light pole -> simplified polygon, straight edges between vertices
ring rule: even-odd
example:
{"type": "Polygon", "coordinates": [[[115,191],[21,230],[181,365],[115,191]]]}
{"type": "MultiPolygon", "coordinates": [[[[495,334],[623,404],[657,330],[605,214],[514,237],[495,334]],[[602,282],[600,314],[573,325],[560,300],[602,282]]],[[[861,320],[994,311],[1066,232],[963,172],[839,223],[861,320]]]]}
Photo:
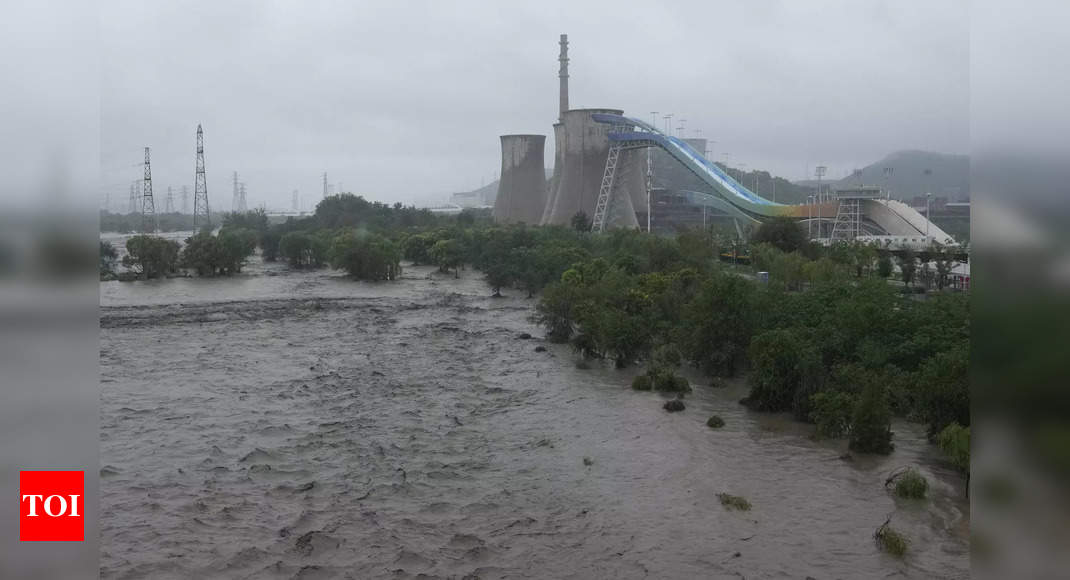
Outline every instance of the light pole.
{"type": "Polygon", "coordinates": [[[929,234],[930,212],[930,203],[932,195],[932,192],[926,192],[926,233],[925,231],[926,238],[926,244],[930,243],[929,242],[929,234]]]}
{"type": "Polygon", "coordinates": [[[808,209],[808,240],[812,238],[812,213],[813,195],[809,195],[807,199],[809,200],[807,205],[808,209]]]}

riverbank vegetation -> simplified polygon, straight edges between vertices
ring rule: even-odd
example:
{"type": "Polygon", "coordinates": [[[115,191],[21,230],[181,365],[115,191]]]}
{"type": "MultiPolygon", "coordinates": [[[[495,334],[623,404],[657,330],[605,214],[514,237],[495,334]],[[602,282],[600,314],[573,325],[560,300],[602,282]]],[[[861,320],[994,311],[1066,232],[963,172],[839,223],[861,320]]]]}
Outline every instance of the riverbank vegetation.
{"type": "MultiPolygon", "coordinates": [[[[646,369],[632,386],[685,394],[692,387],[675,372],[679,364],[691,364],[713,380],[745,373],[750,391],[743,403],[757,411],[792,413],[797,419],[814,423],[816,437],[846,438],[852,451],[886,454],[893,449],[892,416],[923,422],[932,441],[939,441],[958,466],[969,459],[961,441],[969,426],[969,294],[946,290],[952,255],[941,249],[896,255],[871,246],[842,243],[826,247],[809,242],[794,222],[774,219],[751,234],[750,265],[724,264],[721,254],[737,255],[741,240],[711,231],[685,230],[672,237],[651,236],[635,231],[590,232],[587,216],[577,216],[570,226],[495,226],[486,214],[467,211],[458,216],[442,216],[414,208],[370,202],[353,195],[339,195],[322,201],[313,215],[273,225],[256,213],[232,216],[212,243],[235,246],[234,259],[255,239],[265,260],[283,259],[294,268],[336,267],[361,280],[396,280],[402,260],[438,267],[442,274],[456,277],[469,267],[485,279],[492,295],[536,296],[532,318],[544,327],[549,341],[570,344],[585,359],[605,359],[618,368],[644,363],[646,369]],[[920,275],[929,279],[920,292],[910,289],[920,275]],[[902,286],[889,282],[898,263],[902,286]]],[[[137,249],[134,266],[156,272],[175,268],[174,248],[137,249]]],[[[232,261],[198,271],[209,275],[237,271],[241,264],[232,261]]],[[[183,258],[182,264],[196,269],[197,260],[183,258]]],[[[208,243],[203,232],[189,240],[208,243]]]]}

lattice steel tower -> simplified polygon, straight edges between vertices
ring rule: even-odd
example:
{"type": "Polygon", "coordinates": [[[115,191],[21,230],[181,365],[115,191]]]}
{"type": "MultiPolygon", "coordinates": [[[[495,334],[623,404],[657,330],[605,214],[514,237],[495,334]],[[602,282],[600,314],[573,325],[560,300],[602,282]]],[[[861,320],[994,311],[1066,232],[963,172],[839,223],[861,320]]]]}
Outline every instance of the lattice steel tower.
{"type": "Polygon", "coordinates": [[[172,188],[171,186],[167,186],[167,195],[165,205],[165,213],[174,213],[174,198],[172,188]]]}
{"type": "Polygon", "coordinates": [[[182,188],[182,214],[189,214],[189,195],[188,186],[183,185],[182,188]]]}
{"type": "Polygon", "coordinates": [[[139,189],[140,180],[136,180],[131,183],[130,190],[128,210],[128,214],[133,214],[138,212],[139,189]]]}
{"type": "Polygon", "coordinates": [[[156,233],[156,221],[154,201],[152,189],[150,154],[150,147],[145,147],[144,173],[143,182],[143,188],[141,200],[142,228],[142,233],[156,233]]]}
{"type": "Polygon", "coordinates": [[[203,131],[201,125],[198,125],[196,143],[196,164],[193,221],[194,229],[196,229],[200,226],[210,226],[211,224],[207,192],[204,161],[203,140],[203,131]]]}

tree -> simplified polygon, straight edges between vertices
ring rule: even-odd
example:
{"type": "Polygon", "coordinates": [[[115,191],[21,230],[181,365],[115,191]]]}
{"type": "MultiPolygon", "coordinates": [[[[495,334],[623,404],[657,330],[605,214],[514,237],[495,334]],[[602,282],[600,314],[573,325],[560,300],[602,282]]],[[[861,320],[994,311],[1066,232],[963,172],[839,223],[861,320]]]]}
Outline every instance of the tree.
{"type": "Polygon", "coordinates": [[[279,246],[283,233],[279,230],[273,228],[260,233],[259,244],[262,250],[262,256],[265,262],[275,262],[279,254],[279,246]]]}
{"type": "Polygon", "coordinates": [[[751,341],[755,320],[755,297],[756,289],[751,282],[734,275],[715,274],[702,283],[694,299],[684,306],[678,343],[687,357],[709,375],[732,375],[751,341]]]}
{"type": "Polygon", "coordinates": [[[345,269],[354,279],[371,281],[394,280],[400,275],[401,270],[399,265],[401,253],[393,242],[379,235],[349,230],[335,237],[332,242],[329,251],[331,266],[336,269],[345,269]]]}
{"type": "Polygon", "coordinates": [[[546,286],[536,308],[535,321],[547,329],[547,337],[551,342],[560,343],[567,342],[572,336],[575,330],[576,322],[576,310],[584,294],[583,289],[579,283],[579,273],[575,270],[568,270],[562,275],[560,280],[546,286]]]}
{"type": "Polygon", "coordinates": [[[940,352],[925,361],[918,370],[916,382],[917,387],[916,402],[920,416],[928,424],[928,435],[931,440],[947,426],[953,423],[968,427],[970,423],[969,343],[960,343],[950,350],[940,352]]]}
{"type": "Polygon", "coordinates": [[[592,228],[592,222],[584,211],[580,211],[573,215],[570,221],[571,227],[578,232],[589,232],[592,228]]]}
{"type": "Polygon", "coordinates": [[[905,248],[897,259],[900,268],[902,280],[905,285],[912,284],[916,270],[916,255],[910,248],[905,248]]]}
{"type": "Polygon", "coordinates": [[[430,248],[435,242],[434,236],[425,233],[411,235],[405,238],[402,243],[403,254],[404,258],[411,261],[415,265],[431,263],[432,260],[429,253],[430,248]]]}
{"type": "Polygon", "coordinates": [[[99,258],[99,272],[101,280],[109,280],[114,278],[115,274],[114,270],[117,263],[118,257],[117,251],[111,243],[106,241],[100,241],[99,258]]]}
{"type": "Polygon", "coordinates": [[[455,278],[459,278],[459,269],[462,263],[463,257],[463,248],[459,241],[455,239],[444,239],[436,242],[429,250],[429,255],[441,272],[448,273],[450,269],[454,269],[455,273],[455,278]]]}
{"type": "Polygon", "coordinates": [[[153,278],[174,272],[177,266],[180,246],[177,242],[150,235],[134,235],[126,241],[127,255],[123,257],[122,264],[138,273],[144,278],[148,279],[153,278]]]}
{"type": "Polygon", "coordinates": [[[280,240],[279,249],[280,253],[292,266],[297,268],[308,267],[316,268],[326,263],[328,257],[329,243],[325,235],[317,232],[301,231],[295,231],[284,234],[280,240]]]}
{"type": "Polygon", "coordinates": [[[862,392],[854,408],[852,415],[849,448],[853,451],[864,453],[888,454],[893,450],[892,433],[890,429],[891,413],[884,390],[880,385],[870,383],[862,392]]]}
{"type": "Polygon", "coordinates": [[[800,339],[790,330],[777,329],[767,331],[755,336],[750,346],[751,373],[748,378],[750,393],[747,399],[747,405],[756,410],[769,411],[781,411],[792,410],[796,402],[796,391],[801,388],[812,390],[808,386],[814,382],[816,355],[811,348],[806,347],[800,339]]]}
{"type": "Polygon", "coordinates": [[[245,259],[256,251],[257,236],[254,231],[242,228],[236,229],[222,228],[217,237],[220,247],[222,262],[221,266],[225,274],[229,275],[240,272],[245,259]]]}
{"type": "Polygon", "coordinates": [[[879,256],[877,264],[878,274],[881,278],[888,279],[893,272],[893,263],[890,256],[886,251],[879,256]]]}
{"type": "Polygon", "coordinates": [[[856,401],[855,397],[849,393],[838,391],[821,391],[810,396],[811,402],[810,419],[817,425],[815,434],[819,437],[838,438],[846,436],[850,431],[851,420],[856,401]]]}
{"type": "Polygon", "coordinates": [[[772,218],[762,223],[750,238],[753,244],[769,243],[787,254],[804,248],[807,244],[806,234],[802,230],[797,221],[791,218],[772,218]]]}

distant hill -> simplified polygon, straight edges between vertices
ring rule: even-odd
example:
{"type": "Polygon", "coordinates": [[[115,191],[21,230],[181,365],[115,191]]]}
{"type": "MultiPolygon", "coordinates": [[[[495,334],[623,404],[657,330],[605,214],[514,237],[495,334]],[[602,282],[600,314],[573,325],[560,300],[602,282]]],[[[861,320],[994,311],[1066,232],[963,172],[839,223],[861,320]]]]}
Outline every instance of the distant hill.
{"type": "MultiPolygon", "coordinates": [[[[945,154],[915,150],[906,150],[893,153],[878,161],[865,167],[854,175],[832,182],[832,189],[863,185],[875,185],[890,190],[892,197],[908,199],[930,192],[935,196],[947,197],[951,202],[967,198],[970,192],[969,182],[970,160],[968,155],[945,154]],[[890,174],[885,176],[885,168],[890,168],[890,174]]],[[[797,184],[812,187],[817,183],[811,179],[797,184]]]]}

